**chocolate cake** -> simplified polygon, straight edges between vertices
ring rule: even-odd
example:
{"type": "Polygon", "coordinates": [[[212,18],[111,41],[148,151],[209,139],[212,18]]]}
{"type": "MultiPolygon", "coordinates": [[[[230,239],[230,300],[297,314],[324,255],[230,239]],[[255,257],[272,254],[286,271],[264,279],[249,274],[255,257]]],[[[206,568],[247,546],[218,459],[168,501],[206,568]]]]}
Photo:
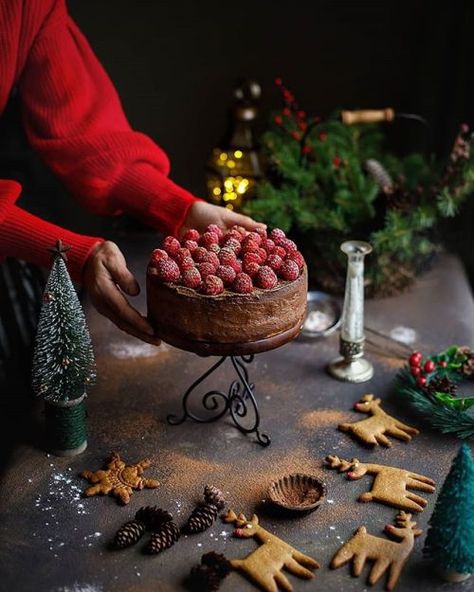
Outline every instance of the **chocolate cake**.
{"type": "Polygon", "coordinates": [[[147,274],[148,319],[162,340],[183,349],[205,355],[241,355],[266,351],[282,345],[298,335],[305,317],[307,293],[307,270],[303,259],[293,242],[288,240],[281,231],[272,231],[269,236],[234,229],[226,234],[214,232],[212,228],[201,236],[190,230],[180,243],[169,236],[164,240],[163,249],[156,249],[152,254],[147,274]],[[276,244],[272,236],[280,240],[281,246],[276,244]],[[199,249],[198,244],[207,246],[199,249]]]}

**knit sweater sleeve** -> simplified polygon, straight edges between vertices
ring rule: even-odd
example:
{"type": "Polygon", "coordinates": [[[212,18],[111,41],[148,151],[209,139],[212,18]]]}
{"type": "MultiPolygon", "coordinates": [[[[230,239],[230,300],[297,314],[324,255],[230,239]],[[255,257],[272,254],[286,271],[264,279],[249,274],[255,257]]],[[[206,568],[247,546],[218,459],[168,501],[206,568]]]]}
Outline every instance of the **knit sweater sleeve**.
{"type": "Polygon", "coordinates": [[[25,127],[31,144],[83,205],[93,212],[105,215],[114,215],[125,211],[146,223],[161,230],[176,234],[184,221],[190,207],[198,199],[168,178],[169,162],[165,153],[146,135],[132,130],[123,112],[116,90],[82,34],[67,12],[64,0],[53,0],[52,8],[37,34],[20,77],[19,85],[25,127]]]}

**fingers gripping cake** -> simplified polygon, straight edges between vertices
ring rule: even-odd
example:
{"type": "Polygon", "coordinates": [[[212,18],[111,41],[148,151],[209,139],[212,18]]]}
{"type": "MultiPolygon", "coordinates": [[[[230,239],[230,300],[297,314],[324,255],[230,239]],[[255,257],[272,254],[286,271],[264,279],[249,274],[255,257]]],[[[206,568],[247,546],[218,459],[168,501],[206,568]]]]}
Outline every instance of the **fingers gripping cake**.
{"type": "Polygon", "coordinates": [[[304,259],[294,243],[280,230],[248,232],[241,227],[235,227],[225,233],[217,225],[210,225],[202,235],[196,230],[188,230],[180,242],[175,237],[166,237],[161,248],[152,252],[147,271],[147,287],[148,317],[158,336],[172,345],[201,354],[216,355],[241,355],[270,350],[291,340],[299,333],[305,317],[307,292],[307,271],[304,259]]]}

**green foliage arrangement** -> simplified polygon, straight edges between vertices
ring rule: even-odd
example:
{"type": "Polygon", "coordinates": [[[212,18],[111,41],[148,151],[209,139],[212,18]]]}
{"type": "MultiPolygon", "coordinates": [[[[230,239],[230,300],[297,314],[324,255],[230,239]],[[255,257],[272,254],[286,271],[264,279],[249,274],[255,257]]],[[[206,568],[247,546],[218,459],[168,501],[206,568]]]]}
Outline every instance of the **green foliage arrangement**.
{"type": "Polygon", "coordinates": [[[462,125],[447,162],[442,163],[431,157],[417,153],[401,158],[387,151],[380,127],[373,124],[346,126],[335,116],[323,121],[316,117],[310,118],[297,104],[294,95],[277,80],[283,96],[284,108],[275,117],[262,139],[268,169],[264,180],[259,183],[256,197],[247,203],[247,212],[274,227],[279,227],[293,235],[302,247],[314,279],[326,289],[343,292],[345,273],[345,259],[338,249],[341,241],[351,239],[365,239],[373,245],[374,253],[367,261],[368,295],[381,295],[397,293],[410,285],[416,275],[437,250],[434,232],[442,219],[455,216],[461,203],[474,191],[474,159],[470,152],[469,127],[462,125]]]}
{"type": "Polygon", "coordinates": [[[437,567],[446,573],[453,572],[460,574],[474,574],[474,465],[468,445],[463,444],[453,462],[452,466],[439,494],[433,514],[429,522],[430,527],[428,531],[424,549],[425,555],[432,559],[437,567]]]}

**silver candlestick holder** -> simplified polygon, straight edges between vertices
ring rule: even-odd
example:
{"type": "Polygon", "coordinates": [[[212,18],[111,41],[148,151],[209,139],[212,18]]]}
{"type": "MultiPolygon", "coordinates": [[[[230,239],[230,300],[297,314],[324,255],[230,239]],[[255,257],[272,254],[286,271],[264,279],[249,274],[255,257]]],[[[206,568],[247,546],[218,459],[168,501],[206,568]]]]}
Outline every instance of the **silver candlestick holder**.
{"type": "Polygon", "coordinates": [[[371,363],[363,357],[365,336],[364,331],[364,258],[373,250],[369,243],[354,240],[341,243],[341,250],[348,256],[348,261],[340,339],[340,354],[342,355],[329,364],[328,370],[333,377],[347,382],[358,383],[367,381],[371,379],[374,371],[371,363]]]}

